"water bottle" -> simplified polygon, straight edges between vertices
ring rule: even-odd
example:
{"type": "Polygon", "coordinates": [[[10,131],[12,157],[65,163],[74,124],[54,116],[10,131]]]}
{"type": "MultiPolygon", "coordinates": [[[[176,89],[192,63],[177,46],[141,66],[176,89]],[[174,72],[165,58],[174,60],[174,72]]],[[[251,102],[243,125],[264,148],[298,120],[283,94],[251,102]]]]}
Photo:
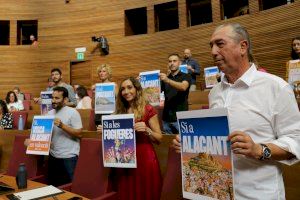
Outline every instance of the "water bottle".
{"type": "Polygon", "coordinates": [[[160,107],[163,107],[164,106],[165,98],[164,91],[160,93],[160,107]]]}
{"type": "Polygon", "coordinates": [[[27,188],[27,173],[26,168],[24,163],[20,163],[16,177],[16,184],[17,182],[18,189],[22,189],[27,188]]]}
{"type": "Polygon", "coordinates": [[[18,130],[24,130],[24,126],[23,119],[22,115],[19,116],[18,125],[18,130]]]}

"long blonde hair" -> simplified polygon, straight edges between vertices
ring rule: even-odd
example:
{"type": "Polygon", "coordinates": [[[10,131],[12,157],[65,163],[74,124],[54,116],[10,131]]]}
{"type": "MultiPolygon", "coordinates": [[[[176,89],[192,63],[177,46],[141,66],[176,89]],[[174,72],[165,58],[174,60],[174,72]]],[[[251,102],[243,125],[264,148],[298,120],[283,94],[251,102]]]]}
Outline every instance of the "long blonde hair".
{"type": "Polygon", "coordinates": [[[120,84],[116,102],[116,114],[125,114],[127,113],[130,106],[128,102],[122,95],[122,88],[121,86],[123,82],[127,80],[131,81],[136,90],[136,96],[133,101],[131,108],[134,114],[136,120],[141,120],[143,117],[145,113],[145,106],[146,106],[148,102],[146,100],[144,96],[143,89],[141,86],[140,82],[136,79],[132,77],[131,77],[124,79],[120,84]]]}

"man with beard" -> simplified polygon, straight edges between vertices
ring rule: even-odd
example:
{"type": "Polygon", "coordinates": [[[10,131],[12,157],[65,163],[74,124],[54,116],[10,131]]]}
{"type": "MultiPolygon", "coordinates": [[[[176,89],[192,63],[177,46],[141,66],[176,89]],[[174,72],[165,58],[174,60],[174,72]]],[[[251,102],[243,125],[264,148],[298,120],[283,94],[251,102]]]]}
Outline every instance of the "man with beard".
{"type": "Polygon", "coordinates": [[[191,76],[192,79],[191,80],[190,91],[195,91],[196,89],[196,76],[199,75],[200,75],[200,66],[196,60],[192,58],[192,54],[190,49],[185,49],[184,52],[184,59],[183,59],[181,64],[183,65],[187,65],[188,72],[191,76]]]}
{"type": "Polygon", "coordinates": [[[72,182],[73,175],[80,149],[79,140],[81,136],[82,130],[82,123],[80,115],[76,109],[66,106],[66,104],[68,101],[68,93],[67,89],[63,87],[58,86],[53,89],[52,100],[52,104],[53,110],[49,111],[48,115],[55,115],[54,126],[53,130],[51,143],[50,154],[48,160],[48,174],[49,184],[56,186],[62,185],[68,183],[72,182]]]}
{"type": "Polygon", "coordinates": [[[165,95],[165,101],[162,120],[163,120],[163,128],[165,133],[172,134],[178,134],[178,127],[176,113],[178,111],[188,111],[188,99],[189,89],[191,82],[191,76],[188,74],[182,73],[179,68],[180,64],[180,58],[178,54],[171,54],[168,58],[169,62],[168,65],[170,73],[169,75],[163,74],[165,73],[160,73],[160,78],[162,82],[161,85],[161,89],[165,95]]]}
{"type": "Polygon", "coordinates": [[[54,83],[55,83],[54,87],[59,86],[66,88],[68,91],[68,100],[70,101],[66,102],[67,107],[68,106],[75,107],[77,103],[76,100],[74,90],[72,86],[62,81],[62,73],[60,69],[58,68],[53,68],[51,71],[51,77],[54,83]]]}

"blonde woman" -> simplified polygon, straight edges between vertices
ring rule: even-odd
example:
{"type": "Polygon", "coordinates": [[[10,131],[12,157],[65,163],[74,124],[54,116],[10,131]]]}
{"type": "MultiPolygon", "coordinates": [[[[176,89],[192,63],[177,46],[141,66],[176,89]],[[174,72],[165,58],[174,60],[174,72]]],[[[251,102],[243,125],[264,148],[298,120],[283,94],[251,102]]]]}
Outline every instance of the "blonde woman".
{"type": "Polygon", "coordinates": [[[138,80],[132,77],[131,77],[121,82],[116,103],[116,114],[124,114],[133,113],[135,117],[136,148],[137,164],[137,168],[133,169],[128,169],[120,168],[112,170],[113,183],[112,184],[118,192],[121,199],[150,200],[155,199],[160,199],[161,188],[162,184],[161,174],[159,164],[152,142],[159,143],[162,138],[162,134],[160,128],[157,114],[154,108],[147,103],[143,95],[143,90],[138,80]]]}
{"type": "MultiPolygon", "coordinates": [[[[103,64],[98,67],[97,68],[97,74],[100,81],[97,83],[111,83],[112,73],[112,68],[107,64],[103,64]]],[[[97,129],[99,129],[101,128],[97,126],[100,125],[101,125],[102,114],[95,114],[95,123],[97,127],[97,129]]],[[[95,91],[95,85],[96,84],[92,85],[92,90],[95,91]]],[[[117,88],[116,86],[116,90],[117,92],[117,88]]],[[[93,99],[94,101],[94,98],[93,99]]]]}

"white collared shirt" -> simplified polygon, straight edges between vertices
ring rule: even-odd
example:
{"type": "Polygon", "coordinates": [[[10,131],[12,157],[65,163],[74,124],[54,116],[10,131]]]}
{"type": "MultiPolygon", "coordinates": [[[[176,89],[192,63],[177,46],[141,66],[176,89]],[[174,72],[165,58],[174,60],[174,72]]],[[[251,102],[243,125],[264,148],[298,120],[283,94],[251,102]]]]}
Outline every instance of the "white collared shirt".
{"type": "Polygon", "coordinates": [[[230,131],[242,131],[251,136],[255,143],[272,143],[283,149],[292,153],[297,157],[297,159],[282,161],[261,161],[236,155],[233,156],[234,170],[235,199],[273,199],[285,199],[284,187],[281,168],[280,167],[281,163],[290,165],[298,161],[300,157],[300,115],[294,94],[288,83],[276,76],[263,72],[257,71],[256,66],[254,64],[233,84],[229,84],[224,76],[222,81],[212,89],[209,95],[210,108],[217,108],[224,107],[228,108],[230,131]]]}

